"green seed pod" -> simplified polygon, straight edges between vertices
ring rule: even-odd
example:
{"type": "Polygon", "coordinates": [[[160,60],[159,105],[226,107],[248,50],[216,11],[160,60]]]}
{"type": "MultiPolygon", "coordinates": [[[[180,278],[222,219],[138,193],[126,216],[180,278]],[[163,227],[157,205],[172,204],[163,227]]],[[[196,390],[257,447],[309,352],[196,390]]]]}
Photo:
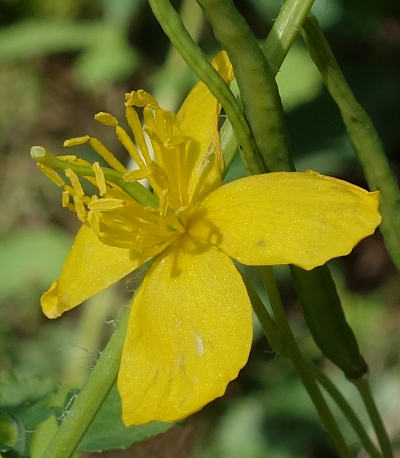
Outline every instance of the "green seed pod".
{"type": "Polygon", "coordinates": [[[360,353],[358,344],[354,334],[345,317],[336,288],[328,269],[326,266],[317,267],[311,271],[305,271],[292,265],[291,270],[298,296],[300,300],[307,325],[315,341],[323,354],[340,368],[348,378],[353,379],[359,378],[366,374],[368,370],[367,364],[360,353]]]}

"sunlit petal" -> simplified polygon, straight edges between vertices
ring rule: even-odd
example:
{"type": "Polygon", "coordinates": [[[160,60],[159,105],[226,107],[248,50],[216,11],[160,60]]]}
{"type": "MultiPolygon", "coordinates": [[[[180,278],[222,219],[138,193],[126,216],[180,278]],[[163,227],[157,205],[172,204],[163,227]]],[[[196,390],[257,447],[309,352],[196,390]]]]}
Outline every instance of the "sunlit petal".
{"type": "Polygon", "coordinates": [[[130,250],[114,247],[102,244],[87,226],[83,225],[77,234],[70,252],[62,269],[60,276],[41,297],[41,304],[44,314],[49,318],[57,318],[64,312],[73,308],[88,298],[111,285],[144,263],[148,259],[130,250]]]}
{"type": "Polygon", "coordinates": [[[235,378],[247,360],[252,339],[251,306],[240,275],[229,258],[217,248],[195,244],[183,238],[160,256],[146,276],[133,304],[118,380],[118,386],[122,401],[123,419],[126,425],[146,423],[153,420],[173,421],[193,413],[215,398],[223,394],[229,381],[235,378]]]}
{"type": "MultiPolygon", "coordinates": [[[[186,98],[177,115],[183,135],[194,139],[189,148],[187,156],[187,166],[191,173],[189,192],[192,200],[203,196],[221,184],[221,174],[223,167],[223,162],[219,144],[219,136],[217,131],[219,114],[222,106],[202,81],[195,85],[186,98]]],[[[213,60],[213,65],[217,70],[222,78],[228,83],[233,79],[232,67],[226,53],[221,51],[213,60]]]]}
{"type": "Polygon", "coordinates": [[[379,192],[370,193],[363,189],[341,180],[321,175],[314,172],[298,173],[279,172],[248,177],[232,182],[219,188],[204,199],[193,216],[190,233],[201,240],[207,240],[244,264],[254,265],[295,264],[306,269],[310,269],[323,264],[331,258],[348,254],[361,239],[373,233],[380,221],[378,210],[379,192]]]}

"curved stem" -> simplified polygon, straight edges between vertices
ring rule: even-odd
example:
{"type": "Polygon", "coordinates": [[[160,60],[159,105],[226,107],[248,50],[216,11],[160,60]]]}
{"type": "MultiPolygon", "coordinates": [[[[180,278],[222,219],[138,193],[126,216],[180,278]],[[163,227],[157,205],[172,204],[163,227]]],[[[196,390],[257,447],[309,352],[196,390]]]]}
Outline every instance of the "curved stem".
{"type": "MultiPolygon", "coordinates": [[[[276,76],[292,44],[301,30],[301,27],[315,0],[286,0],[274,22],[274,24],[267,37],[261,45],[261,49],[265,57],[269,63],[272,75],[276,76]]],[[[228,169],[233,160],[237,150],[237,143],[228,119],[226,120],[221,129],[221,139],[225,140],[222,142],[225,165],[225,170],[228,169]]],[[[232,92],[237,95],[235,91],[232,92]]]]}
{"type": "Polygon", "coordinates": [[[350,379],[357,389],[363,401],[373,426],[382,451],[384,458],[393,458],[393,453],[389,437],[386,430],[381,417],[377,408],[373,397],[371,391],[369,382],[367,377],[356,379],[350,379]]]}
{"type": "Polygon", "coordinates": [[[382,458],[382,456],[373,443],[367,433],[362,423],[353,409],[341,393],[323,371],[314,364],[308,361],[305,361],[317,380],[323,387],[325,390],[335,402],[347,419],[349,423],[358,436],[366,452],[373,458],[382,458]]]}
{"type": "Polygon", "coordinates": [[[196,0],[203,8],[216,36],[226,50],[232,63],[245,113],[247,118],[257,146],[255,153],[259,153],[265,166],[251,173],[263,173],[265,169],[272,170],[270,161],[276,165],[275,170],[293,170],[294,166],[289,151],[289,137],[284,118],[283,110],[278,88],[268,62],[263,53],[252,31],[231,0],[196,0]]]}
{"type": "MultiPolygon", "coordinates": [[[[316,379],[340,409],[359,438],[366,452],[373,458],[382,458],[382,456],[373,443],[367,433],[362,423],[353,409],[345,398],[325,373],[314,364],[306,359],[302,359],[304,363],[312,373],[316,379]]],[[[260,323],[266,337],[272,349],[281,356],[288,357],[288,352],[279,334],[278,328],[257,293],[244,276],[243,277],[252,305],[253,309],[260,323]]]]}
{"type": "Polygon", "coordinates": [[[269,62],[272,71],[275,77],[290,48],[300,31],[301,27],[315,0],[286,0],[283,5],[266,39],[261,46],[262,51],[269,62]]]}
{"type": "Polygon", "coordinates": [[[201,50],[194,42],[192,38],[186,29],[180,17],[168,0],[148,0],[153,12],[164,31],[169,38],[171,42],[179,51],[188,64],[202,81],[207,85],[210,90],[221,103],[232,124],[238,142],[252,171],[261,168],[260,161],[254,153],[256,149],[253,136],[242,111],[236,101],[234,96],[226,84],[203,54],[201,50]]]}
{"type": "Polygon", "coordinates": [[[322,394],[299,349],[290,328],[281,300],[272,269],[271,267],[261,267],[261,272],[266,288],[272,309],[275,316],[276,322],[287,350],[288,354],[294,365],[305,387],[317,410],[322,422],[326,429],[339,454],[343,458],[351,458],[352,455],[322,394]]]}
{"type": "Polygon", "coordinates": [[[67,458],[72,456],[77,448],[81,440],[91,424],[115,381],[118,373],[122,351],[129,315],[129,309],[127,309],[121,319],[118,326],[98,360],[85,385],[67,413],[57,432],[45,451],[41,458],[67,458]]]}
{"type": "Polygon", "coordinates": [[[382,214],[381,230],[390,256],[400,270],[400,191],[397,179],[391,169],[385,153],[382,142],[369,116],[358,102],[345,78],[339,65],[316,19],[310,15],[303,24],[302,34],[313,60],[320,72],[327,89],[339,108],[344,123],[358,160],[362,167],[370,188],[374,190],[378,189],[381,193],[380,210],[382,214]]]}
{"type": "MultiPolygon", "coordinates": [[[[179,101],[184,93],[189,89],[189,86],[191,70],[187,65],[177,48],[171,44],[168,51],[165,61],[163,65],[152,78],[152,82],[154,86],[153,94],[159,105],[165,109],[175,112],[179,101]]],[[[183,0],[180,10],[180,14],[182,21],[186,26],[188,31],[193,38],[196,43],[201,33],[204,20],[200,7],[196,3],[191,0],[183,0]]]]}

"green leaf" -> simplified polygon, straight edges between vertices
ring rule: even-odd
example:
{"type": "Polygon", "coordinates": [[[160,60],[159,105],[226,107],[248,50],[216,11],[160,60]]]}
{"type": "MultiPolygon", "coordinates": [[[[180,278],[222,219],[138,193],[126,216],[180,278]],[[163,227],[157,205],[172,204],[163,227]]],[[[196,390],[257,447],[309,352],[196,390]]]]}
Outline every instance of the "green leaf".
{"type": "Polygon", "coordinates": [[[153,422],[145,425],[129,427],[125,427],[121,419],[121,405],[120,398],[115,385],[114,385],[94,421],[79,445],[79,450],[94,452],[98,452],[111,449],[126,449],[134,443],[154,436],[165,432],[174,425],[170,423],[153,422]]]}
{"type": "Polygon", "coordinates": [[[7,451],[9,447],[14,447],[17,441],[18,437],[18,426],[16,422],[10,415],[5,412],[0,410],[0,451],[3,452],[7,451]]]}
{"type": "Polygon", "coordinates": [[[8,457],[16,456],[21,457],[29,457],[29,447],[30,435],[37,425],[54,413],[55,409],[49,406],[49,400],[53,394],[54,388],[53,384],[48,380],[29,378],[18,378],[10,370],[2,373],[0,384],[0,452],[3,452],[8,457]]]}

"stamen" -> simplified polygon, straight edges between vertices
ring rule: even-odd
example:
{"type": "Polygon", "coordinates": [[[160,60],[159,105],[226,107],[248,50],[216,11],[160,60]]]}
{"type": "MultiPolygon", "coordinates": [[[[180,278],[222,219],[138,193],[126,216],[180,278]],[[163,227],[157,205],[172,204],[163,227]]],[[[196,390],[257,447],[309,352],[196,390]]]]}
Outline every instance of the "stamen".
{"type": "Polygon", "coordinates": [[[134,144],[129,136],[125,130],[120,126],[116,126],[115,130],[118,137],[123,146],[124,146],[130,155],[135,161],[141,169],[142,168],[146,168],[146,166],[139,154],[134,144]]]}
{"type": "Polygon", "coordinates": [[[100,192],[100,195],[103,196],[107,191],[106,183],[103,171],[100,166],[98,162],[94,162],[96,163],[93,163],[92,167],[95,173],[95,177],[97,186],[100,192]]]}
{"type": "Polygon", "coordinates": [[[99,156],[103,158],[110,166],[116,170],[121,173],[125,173],[127,169],[125,167],[98,139],[94,137],[90,137],[89,142],[91,146],[99,156]]]}
{"type": "Polygon", "coordinates": [[[65,185],[65,183],[61,176],[55,171],[52,169],[40,163],[37,163],[38,166],[42,173],[54,183],[58,186],[61,187],[65,185]]]}
{"type": "Polygon", "coordinates": [[[152,108],[157,108],[159,107],[158,103],[152,95],[147,92],[143,90],[136,91],[132,91],[125,94],[126,99],[125,106],[132,106],[143,107],[148,106],[152,108]]]}
{"type": "Polygon", "coordinates": [[[135,138],[137,144],[142,154],[147,165],[151,163],[151,158],[143,133],[143,129],[139,120],[138,113],[130,106],[126,106],[126,118],[135,138]]]}
{"type": "MultiPolygon", "coordinates": [[[[31,149],[31,155],[37,162],[53,169],[58,169],[63,170],[70,169],[74,171],[77,175],[85,177],[94,177],[95,173],[91,166],[87,166],[87,162],[77,158],[75,162],[70,162],[62,160],[62,156],[58,158],[40,146],[33,146],[31,149]]],[[[114,169],[104,168],[103,171],[107,182],[113,183],[123,190],[140,204],[158,207],[158,198],[150,191],[137,182],[128,183],[123,180],[123,173],[114,169]]],[[[124,173],[127,171],[124,167],[124,173]]]]}
{"type": "Polygon", "coordinates": [[[82,201],[78,195],[73,195],[73,199],[75,207],[75,211],[79,220],[82,222],[85,222],[86,218],[86,210],[82,201]]]}
{"type": "Polygon", "coordinates": [[[124,201],[120,199],[106,198],[104,199],[98,199],[94,200],[88,204],[89,209],[92,211],[109,211],[124,207],[124,201]]]}
{"type": "Polygon", "coordinates": [[[62,193],[62,206],[65,208],[67,208],[70,202],[70,193],[66,190],[65,189],[62,193]]]}
{"type": "Polygon", "coordinates": [[[76,137],[65,140],[63,144],[64,147],[68,147],[80,145],[85,143],[89,140],[89,136],[87,135],[84,136],[76,137]]]}
{"type": "Polygon", "coordinates": [[[69,168],[68,167],[65,171],[66,176],[68,177],[74,190],[79,197],[83,197],[84,196],[84,192],[80,182],[77,175],[69,168]]]}
{"type": "Polygon", "coordinates": [[[150,176],[152,172],[150,168],[147,168],[143,169],[136,169],[125,173],[123,176],[124,181],[129,182],[131,182],[139,180],[146,178],[150,176]]]}
{"type": "Polygon", "coordinates": [[[60,155],[56,157],[61,160],[73,163],[76,163],[77,161],[78,160],[76,155],[60,155]]]}
{"type": "Polygon", "coordinates": [[[105,112],[99,112],[94,116],[95,120],[96,120],[101,123],[108,126],[116,126],[118,125],[118,121],[114,116],[109,113],[105,112]]]}

